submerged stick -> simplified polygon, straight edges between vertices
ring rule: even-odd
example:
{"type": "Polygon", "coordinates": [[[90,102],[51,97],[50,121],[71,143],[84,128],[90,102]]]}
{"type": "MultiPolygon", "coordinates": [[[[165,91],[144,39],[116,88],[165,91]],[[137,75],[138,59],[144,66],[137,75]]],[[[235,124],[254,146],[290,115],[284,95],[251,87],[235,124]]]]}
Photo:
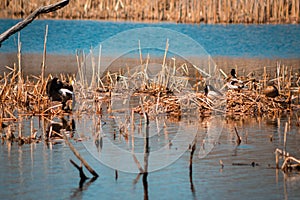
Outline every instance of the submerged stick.
{"type": "Polygon", "coordinates": [[[57,10],[65,6],[69,3],[69,0],[62,0],[62,1],[46,6],[42,6],[37,9],[34,11],[22,21],[21,21],[6,31],[0,35],[0,48],[2,43],[2,42],[6,40],[12,35],[17,32],[21,30],[34,20],[37,17],[41,14],[52,12],[57,10]]]}

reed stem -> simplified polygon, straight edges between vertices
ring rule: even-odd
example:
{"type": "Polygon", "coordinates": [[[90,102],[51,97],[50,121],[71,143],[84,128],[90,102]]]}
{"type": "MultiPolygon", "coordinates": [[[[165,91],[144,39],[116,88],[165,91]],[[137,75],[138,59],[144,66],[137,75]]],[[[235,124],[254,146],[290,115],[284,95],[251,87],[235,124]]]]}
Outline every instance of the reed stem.
{"type": "Polygon", "coordinates": [[[46,46],[47,42],[48,28],[48,23],[45,28],[44,43],[43,57],[42,64],[41,69],[42,67],[41,72],[41,77],[43,83],[44,81],[45,70],[46,56],[46,46]]]}

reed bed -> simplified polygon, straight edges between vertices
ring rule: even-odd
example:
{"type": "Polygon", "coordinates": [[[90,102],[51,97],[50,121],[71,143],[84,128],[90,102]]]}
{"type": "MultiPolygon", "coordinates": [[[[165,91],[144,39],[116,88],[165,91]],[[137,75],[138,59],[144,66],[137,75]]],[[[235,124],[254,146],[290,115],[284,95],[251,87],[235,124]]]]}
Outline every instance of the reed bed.
{"type": "MultiPolygon", "coordinates": [[[[46,89],[47,81],[53,76],[49,75],[45,80],[39,77],[34,76],[29,78],[23,79],[18,71],[14,67],[14,69],[7,67],[12,71],[8,74],[4,73],[4,75],[0,80],[0,84],[1,88],[0,92],[1,108],[2,111],[0,121],[17,120],[17,116],[24,115],[34,116],[35,115],[40,115],[59,114],[63,111],[58,109],[56,114],[55,108],[61,107],[61,104],[55,102],[51,102],[46,94],[46,89]]],[[[59,77],[63,80],[67,80],[69,78],[63,74],[59,77]]]]}
{"type": "MultiPolygon", "coordinates": [[[[226,98],[219,100],[213,100],[204,95],[205,79],[197,71],[193,75],[185,65],[176,66],[162,65],[161,71],[151,78],[147,71],[147,62],[142,67],[133,72],[113,72],[107,71],[104,77],[96,79],[97,83],[93,86],[85,80],[76,80],[75,75],[71,76],[61,75],[59,77],[64,83],[73,78],[77,107],[73,112],[78,114],[92,111],[97,114],[101,113],[103,108],[102,103],[108,103],[107,112],[113,112],[111,105],[112,101],[124,101],[128,98],[135,98],[138,100],[130,106],[134,112],[141,113],[146,112],[151,116],[162,114],[166,114],[180,117],[183,111],[198,109],[199,113],[205,115],[209,114],[213,111],[220,111],[224,108],[224,113],[231,115],[255,115],[272,114],[280,112],[290,112],[299,110],[300,95],[299,93],[300,77],[298,71],[293,72],[292,68],[278,65],[276,74],[262,74],[263,79],[257,81],[250,72],[247,76],[241,78],[245,83],[245,88],[238,90],[230,90],[226,89],[226,79],[229,75],[222,71],[224,85],[219,88],[226,94],[226,98]],[[268,97],[264,94],[264,90],[270,82],[278,88],[280,95],[274,98],[268,97]],[[226,107],[219,107],[226,104],[226,107]]],[[[44,79],[35,76],[23,78],[21,70],[16,67],[12,68],[6,67],[11,70],[8,74],[5,73],[0,79],[0,97],[1,105],[0,122],[16,121],[19,116],[47,116],[49,115],[58,116],[64,113],[59,102],[51,102],[46,94],[46,83],[53,77],[50,75],[44,79]]],[[[84,77],[83,70],[79,70],[79,78],[84,77]]]]}
{"type": "MultiPolygon", "coordinates": [[[[89,83],[84,78],[83,81],[78,80],[78,86],[82,92],[77,94],[80,99],[93,99],[93,104],[96,103],[96,112],[101,112],[101,105],[97,105],[97,103],[116,101],[116,104],[121,104],[132,98],[138,102],[131,106],[133,111],[142,114],[146,112],[150,117],[162,114],[166,114],[170,116],[179,118],[187,113],[197,110],[198,114],[207,116],[214,112],[220,112],[229,115],[249,115],[253,116],[264,115],[272,115],[284,112],[298,111],[300,99],[299,94],[299,84],[300,79],[298,70],[294,70],[290,67],[284,66],[278,63],[275,74],[267,74],[265,67],[264,73],[254,78],[251,72],[245,76],[240,77],[245,84],[244,88],[238,90],[228,89],[227,84],[228,75],[220,69],[220,73],[224,77],[220,77],[221,81],[220,90],[224,93],[226,97],[212,100],[204,94],[204,88],[208,77],[205,77],[205,72],[189,68],[187,64],[183,64],[178,66],[171,64],[163,63],[160,71],[153,77],[147,72],[148,64],[147,60],[141,67],[132,72],[129,69],[124,71],[107,71],[105,76],[89,83]],[[273,85],[278,89],[279,95],[275,97],[267,97],[265,91],[268,85],[273,85]],[[91,83],[96,80],[98,83],[91,83]]],[[[85,110],[87,107],[84,102],[79,110],[85,110]]],[[[77,77],[84,77],[83,70],[78,69],[83,73],[77,77]]],[[[110,104],[107,111],[113,112],[110,104]]],[[[97,77],[95,69],[93,77],[97,77]]]]}
{"type": "MultiPolygon", "coordinates": [[[[300,0],[266,0],[262,1],[254,0],[205,0],[201,1],[193,0],[167,0],[163,1],[153,0],[77,0],[69,2],[70,5],[63,9],[41,17],[50,18],[81,19],[97,19],[143,21],[169,21],[181,23],[269,23],[300,23],[300,0]]],[[[5,0],[0,2],[0,18],[22,18],[28,15],[40,6],[56,2],[55,0],[48,1],[32,0],[5,0]]]]}
{"type": "MultiPolygon", "coordinates": [[[[20,144],[35,142],[39,142],[41,139],[41,137],[37,137],[36,132],[31,124],[31,131],[30,136],[26,136],[22,135],[21,127],[19,127],[18,133],[19,133],[17,137],[13,134],[15,129],[16,128],[12,128],[15,123],[18,123],[22,127],[22,121],[31,117],[36,116],[46,118],[50,123],[53,118],[62,116],[65,114],[62,108],[62,104],[59,102],[51,102],[46,94],[46,89],[47,81],[51,79],[51,75],[44,79],[35,76],[23,78],[21,70],[17,70],[16,66],[13,68],[6,67],[11,70],[8,74],[4,73],[0,78],[0,126],[1,139],[2,137],[2,130],[7,129],[5,132],[5,138],[9,140],[18,142],[20,144]]],[[[67,80],[68,76],[62,75],[60,77],[61,80],[67,80]]]]}
{"type": "MultiPolygon", "coordinates": [[[[229,74],[215,67],[217,77],[208,77],[208,72],[190,64],[176,64],[175,59],[171,62],[167,62],[165,57],[159,70],[155,75],[149,73],[150,59],[149,55],[145,61],[141,60],[141,65],[132,69],[112,71],[106,71],[102,77],[98,74],[101,70],[93,68],[92,80],[88,80],[84,67],[84,58],[78,56],[78,75],[68,76],[61,74],[58,78],[63,82],[74,81],[74,90],[76,98],[76,106],[71,115],[79,117],[92,114],[114,116],[115,113],[126,113],[118,120],[121,120],[120,131],[125,132],[128,123],[133,120],[133,113],[138,113],[142,116],[146,115],[151,119],[161,116],[165,116],[173,120],[179,121],[182,117],[188,117],[192,116],[201,117],[210,116],[214,113],[220,113],[226,116],[271,116],[283,113],[297,113],[300,108],[300,82],[299,69],[295,70],[289,67],[278,64],[275,72],[269,73],[265,69],[263,74],[253,77],[253,73],[238,77],[244,82],[245,87],[238,90],[227,89],[229,74]],[[212,80],[218,78],[218,87],[225,97],[218,99],[212,99],[204,94],[204,88],[208,80],[212,80]],[[264,92],[270,83],[278,88],[279,94],[275,97],[267,97],[264,92]]],[[[47,82],[52,78],[51,74],[47,77],[39,76],[23,77],[21,65],[11,68],[7,67],[11,72],[4,73],[0,80],[0,119],[1,129],[15,122],[20,122],[24,117],[39,116],[47,118],[50,123],[54,117],[61,118],[66,115],[70,115],[63,110],[61,102],[51,102],[46,93],[47,82]]],[[[11,134],[7,134],[5,139],[12,139],[11,134]]],[[[23,138],[20,134],[18,138],[23,138]]],[[[43,137],[47,139],[48,135],[43,137]]]]}

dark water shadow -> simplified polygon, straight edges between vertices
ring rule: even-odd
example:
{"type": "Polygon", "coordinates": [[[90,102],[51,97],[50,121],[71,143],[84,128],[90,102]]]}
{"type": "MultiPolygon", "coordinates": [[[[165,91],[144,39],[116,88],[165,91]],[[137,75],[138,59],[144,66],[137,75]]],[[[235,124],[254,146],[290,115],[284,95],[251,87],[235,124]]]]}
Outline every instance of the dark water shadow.
{"type": "Polygon", "coordinates": [[[70,196],[69,200],[70,199],[82,199],[83,192],[87,190],[88,188],[98,177],[92,177],[94,178],[80,179],[79,183],[79,187],[74,190],[70,196]]]}

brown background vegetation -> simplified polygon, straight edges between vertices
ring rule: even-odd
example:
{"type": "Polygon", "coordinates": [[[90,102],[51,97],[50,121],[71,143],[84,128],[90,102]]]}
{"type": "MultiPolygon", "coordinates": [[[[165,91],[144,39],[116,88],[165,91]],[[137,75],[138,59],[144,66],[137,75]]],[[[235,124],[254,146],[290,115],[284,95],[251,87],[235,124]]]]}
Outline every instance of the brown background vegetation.
{"type": "MultiPolygon", "coordinates": [[[[182,23],[272,23],[300,23],[300,0],[200,0],[124,0],[70,0],[69,5],[58,11],[41,16],[42,18],[69,19],[90,19],[113,20],[148,21],[168,21],[182,23]]],[[[40,6],[47,5],[60,1],[58,0],[0,0],[0,18],[23,18],[28,15],[40,6]]]]}

